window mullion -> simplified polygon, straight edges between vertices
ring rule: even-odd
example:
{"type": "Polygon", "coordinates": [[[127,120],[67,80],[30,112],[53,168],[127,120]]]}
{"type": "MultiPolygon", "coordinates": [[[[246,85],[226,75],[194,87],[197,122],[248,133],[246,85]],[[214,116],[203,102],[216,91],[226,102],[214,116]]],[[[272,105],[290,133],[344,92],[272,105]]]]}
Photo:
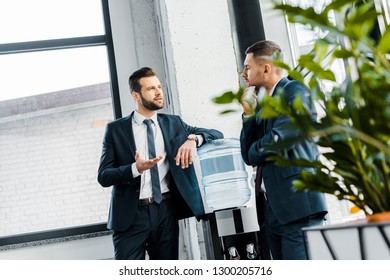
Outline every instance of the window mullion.
{"type": "Polygon", "coordinates": [[[27,52],[42,51],[71,48],[97,46],[106,45],[107,38],[106,35],[101,35],[97,36],[90,36],[75,38],[67,38],[63,39],[47,40],[27,42],[0,44],[0,55],[5,54],[22,53],[27,52]]]}

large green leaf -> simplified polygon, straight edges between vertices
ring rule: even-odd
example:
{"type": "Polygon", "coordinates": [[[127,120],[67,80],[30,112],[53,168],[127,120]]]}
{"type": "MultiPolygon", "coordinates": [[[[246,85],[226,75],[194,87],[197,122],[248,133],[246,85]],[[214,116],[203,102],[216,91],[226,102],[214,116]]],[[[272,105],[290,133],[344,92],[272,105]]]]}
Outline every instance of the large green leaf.
{"type": "Polygon", "coordinates": [[[347,50],[344,48],[336,50],[333,53],[333,55],[337,58],[346,59],[354,56],[354,54],[349,50],[347,50]]]}
{"type": "Polygon", "coordinates": [[[378,47],[378,52],[384,53],[387,54],[390,50],[390,29],[387,29],[384,33],[382,37],[379,42],[378,47]]]}
{"type": "Polygon", "coordinates": [[[235,94],[231,91],[228,91],[219,96],[215,97],[212,99],[214,103],[221,104],[228,104],[232,103],[235,98],[235,94]]]}

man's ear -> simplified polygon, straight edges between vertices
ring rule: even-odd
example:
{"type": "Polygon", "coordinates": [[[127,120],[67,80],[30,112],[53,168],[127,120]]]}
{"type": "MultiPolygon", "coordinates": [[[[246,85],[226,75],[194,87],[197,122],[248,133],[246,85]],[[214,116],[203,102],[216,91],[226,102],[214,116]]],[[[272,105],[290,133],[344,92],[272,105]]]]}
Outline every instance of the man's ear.
{"type": "Polygon", "coordinates": [[[271,72],[271,68],[272,68],[270,64],[266,63],[265,65],[264,63],[264,73],[270,74],[269,73],[271,72]]]}
{"type": "Polygon", "coordinates": [[[132,95],[134,100],[137,101],[139,100],[139,93],[134,91],[132,91],[131,94],[132,95]]]}

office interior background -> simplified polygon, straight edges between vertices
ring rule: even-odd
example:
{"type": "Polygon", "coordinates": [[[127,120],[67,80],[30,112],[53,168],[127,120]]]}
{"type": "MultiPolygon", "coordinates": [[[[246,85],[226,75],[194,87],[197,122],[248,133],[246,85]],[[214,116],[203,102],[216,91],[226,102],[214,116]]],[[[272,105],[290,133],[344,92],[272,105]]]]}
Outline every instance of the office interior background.
{"type": "MultiPolygon", "coordinates": [[[[235,90],[239,87],[244,51],[252,43],[261,39],[273,40],[282,46],[287,64],[295,65],[298,56],[311,50],[314,38],[326,35],[308,30],[305,26],[288,23],[283,15],[273,10],[271,0],[196,0],[82,0],[51,1],[47,0],[1,0],[0,21],[0,182],[0,259],[113,259],[111,234],[106,227],[111,188],[101,188],[96,179],[105,125],[110,121],[129,114],[135,107],[128,88],[127,78],[136,68],[150,66],[156,69],[163,84],[166,101],[164,112],[181,115],[185,122],[197,126],[218,128],[228,137],[238,138],[241,126],[240,112],[222,116],[218,113],[223,109],[211,101],[213,97],[227,90],[235,90]]],[[[193,218],[180,221],[180,259],[207,259],[204,231],[201,222],[193,218]]],[[[327,196],[330,212],[326,223],[335,224],[364,217],[364,213],[350,214],[349,203],[327,196]]],[[[290,0],[288,2],[320,9],[326,0],[290,0]]],[[[334,67],[342,78],[344,74],[341,62],[336,61],[334,67]]],[[[390,0],[378,1],[389,12],[390,0]]],[[[246,207],[254,207],[253,200],[246,207]]],[[[249,175],[253,171],[248,167],[249,175]]]]}

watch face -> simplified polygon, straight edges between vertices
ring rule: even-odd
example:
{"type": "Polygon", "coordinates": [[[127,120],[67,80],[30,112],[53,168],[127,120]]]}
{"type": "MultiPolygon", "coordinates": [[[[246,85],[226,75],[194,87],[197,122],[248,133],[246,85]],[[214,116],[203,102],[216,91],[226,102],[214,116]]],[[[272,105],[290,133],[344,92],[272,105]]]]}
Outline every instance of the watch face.
{"type": "Polygon", "coordinates": [[[194,140],[196,140],[196,135],[195,134],[191,134],[189,135],[188,135],[187,139],[194,140]]]}

